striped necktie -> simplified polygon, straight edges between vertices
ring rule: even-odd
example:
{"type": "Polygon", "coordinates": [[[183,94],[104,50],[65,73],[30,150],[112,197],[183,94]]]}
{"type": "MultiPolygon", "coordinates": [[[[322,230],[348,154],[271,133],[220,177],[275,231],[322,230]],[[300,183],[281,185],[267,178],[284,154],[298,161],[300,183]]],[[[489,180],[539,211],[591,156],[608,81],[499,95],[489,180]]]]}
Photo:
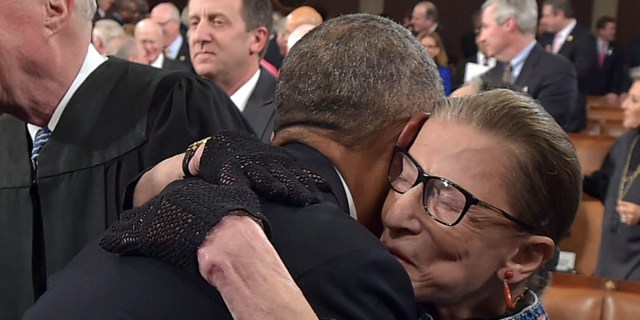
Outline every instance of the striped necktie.
{"type": "Polygon", "coordinates": [[[31,161],[34,167],[37,167],[37,163],[39,154],[44,145],[50,137],[52,133],[46,126],[45,128],[39,129],[36,133],[31,154],[31,161]]]}

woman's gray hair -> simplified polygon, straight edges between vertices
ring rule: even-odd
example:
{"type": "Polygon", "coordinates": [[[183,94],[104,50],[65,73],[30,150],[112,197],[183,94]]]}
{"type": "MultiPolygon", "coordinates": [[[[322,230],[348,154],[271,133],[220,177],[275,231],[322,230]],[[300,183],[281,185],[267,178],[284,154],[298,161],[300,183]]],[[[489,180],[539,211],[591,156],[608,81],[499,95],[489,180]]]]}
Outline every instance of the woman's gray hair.
{"type": "Polygon", "coordinates": [[[498,24],[504,23],[509,18],[513,16],[519,29],[525,34],[534,35],[536,34],[538,19],[538,8],[536,0],[486,0],[482,6],[483,11],[488,7],[495,4],[494,19],[498,24]]]}

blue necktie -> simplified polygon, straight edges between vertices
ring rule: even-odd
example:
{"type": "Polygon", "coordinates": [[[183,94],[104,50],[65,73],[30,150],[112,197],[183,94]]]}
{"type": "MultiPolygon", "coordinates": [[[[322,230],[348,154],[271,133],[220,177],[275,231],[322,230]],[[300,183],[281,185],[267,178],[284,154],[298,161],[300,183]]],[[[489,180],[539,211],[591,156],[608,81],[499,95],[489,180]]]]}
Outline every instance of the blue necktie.
{"type": "Polygon", "coordinates": [[[37,159],[41,150],[50,137],[52,133],[49,129],[45,127],[37,131],[33,144],[33,146],[31,154],[31,160],[34,167],[38,166],[37,165],[37,159]]]}

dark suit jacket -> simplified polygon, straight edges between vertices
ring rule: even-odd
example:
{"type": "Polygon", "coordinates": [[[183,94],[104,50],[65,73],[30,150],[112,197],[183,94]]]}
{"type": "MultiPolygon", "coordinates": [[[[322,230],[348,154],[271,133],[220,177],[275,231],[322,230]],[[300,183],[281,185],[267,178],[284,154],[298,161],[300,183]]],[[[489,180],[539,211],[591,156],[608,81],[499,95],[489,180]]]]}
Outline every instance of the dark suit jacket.
{"type": "Polygon", "coordinates": [[[192,62],[191,62],[190,58],[190,54],[188,40],[186,33],[181,33],[183,40],[182,45],[176,57],[175,61],[178,61],[184,64],[189,68],[187,69],[193,70],[192,62]]]}
{"type": "MultiPolygon", "coordinates": [[[[304,208],[293,207],[262,201],[263,212],[270,221],[273,236],[271,240],[296,282],[319,316],[340,319],[416,319],[414,298],[411,284],[403,268],[385,249],[377,239],[347,214],[348,204],[344,189],[331,162],[316,150],[301,144],[290,144],[284,147],[303,164],[326,178],[334,191],[323,195],[325,202],[304,208]]],[[[200,277],[151,258],[115,255],[107,253],[93,243],[85,248],[65,269],[50,279],[51,287],[26,314],[25,319],[231,319],[219,294],[200,277]]]]}
{"type": "Polygon", "coordinates": [[[192,72],[192,70],[187,64],[174,60],[172,60],[165,56],[163,61],[162,68],[168,70],[179,71],[192,72]]]}
{"type": "Polygon", "coordinates": [[[0,222],[0,314],[2,319],[18,319],[34,301],[33,281],[44,287],[45,275],[41,280],[32,278],[32,267],[42,271],[46,262],[46,270],[51,274],[60,270],[90,241],[102,233],[119,215],[127,183],[141,172],[172,155],[183,152],[190,143],[223,130],[250,130],[237,109],[225,94],[206,81],[186,73],[164,71],[111,57],[88,76],[72,97],[62,115],[50,139],[40,152],[37,176],[33,173],[29,158],[31,146],[25,123],[9,115],[0,118],[0,222]],[[36,254],[32,254],[32,247],[38,248],[36,254]],[[44,254],[45,260],[34,260],[44,254]]]}
{"type": "MultiPolygon", "coordinates": [[[[573,63],[577,74],[579,95],[576,102],[575,111],[565,129],[568,131],[579,131],[586,126],[586,97],[592,84],[592,79],[595,75],[598,63],[597,58],[596,38],[588,28],[578,23],[567,37],[558,54],[565,56],[573,63]]],[[[543,35],[540,41],[543,46],[552,45],[554,36],[553,34],[548,33],[543,35]]]]}
{"type": "MultiPolygon", "coordinates": [[[[547,52],[540,45],[536,44],[526,59],[522,69],[514,84],[518,86],[535,99],[544,107],[563,128],[565,128],[575,111],[576,100],[578,95],[576,74],[575,69],[569,61],[564,57],[547,52]]],[[[499,63],[485,74],[492,79],[497,80],[501,80],[505,64],[499,63]]]]}
{"type": "Polygon", "coordinates": [[[273,131],[276,114],[274,99],[275,90],[278,80],[269,72],[262,67],[259,78],[254,90],[250,96],[242,113],[245,118],[257,135],[263,141],[267,143],[271,143],[271,136],[273,131]]]}
{"type": "Polygon", "coordinates": [[[604,95],[610,93],[620,94],[621,92],[625,91],[624,84],[625,80],[624,69],[624,55],[622,46],[612,41],[609,45],[606,55],[604,57],[604,61],[602,66],[598,65],[596,74],[592,79],[592,86],[589,93],[592,95],[604,95]]]}

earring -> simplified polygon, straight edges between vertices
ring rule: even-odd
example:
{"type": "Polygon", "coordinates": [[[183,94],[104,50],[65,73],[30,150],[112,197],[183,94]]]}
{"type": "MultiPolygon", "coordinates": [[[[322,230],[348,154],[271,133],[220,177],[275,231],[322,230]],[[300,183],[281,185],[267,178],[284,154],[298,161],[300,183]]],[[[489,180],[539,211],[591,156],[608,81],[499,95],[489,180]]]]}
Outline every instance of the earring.
{"type": "Polygon", "coordinates": [[[518,296],[514,299],[512,299],[512,296],[510,288],[507,281],[514,277],[513,276],[513,270],[509,269],[507,269],[504,274],[503,287],[504,298],[505,304],[508,310],[514,310],[518,301],[524,296],[524,293],[518,296]]]}

